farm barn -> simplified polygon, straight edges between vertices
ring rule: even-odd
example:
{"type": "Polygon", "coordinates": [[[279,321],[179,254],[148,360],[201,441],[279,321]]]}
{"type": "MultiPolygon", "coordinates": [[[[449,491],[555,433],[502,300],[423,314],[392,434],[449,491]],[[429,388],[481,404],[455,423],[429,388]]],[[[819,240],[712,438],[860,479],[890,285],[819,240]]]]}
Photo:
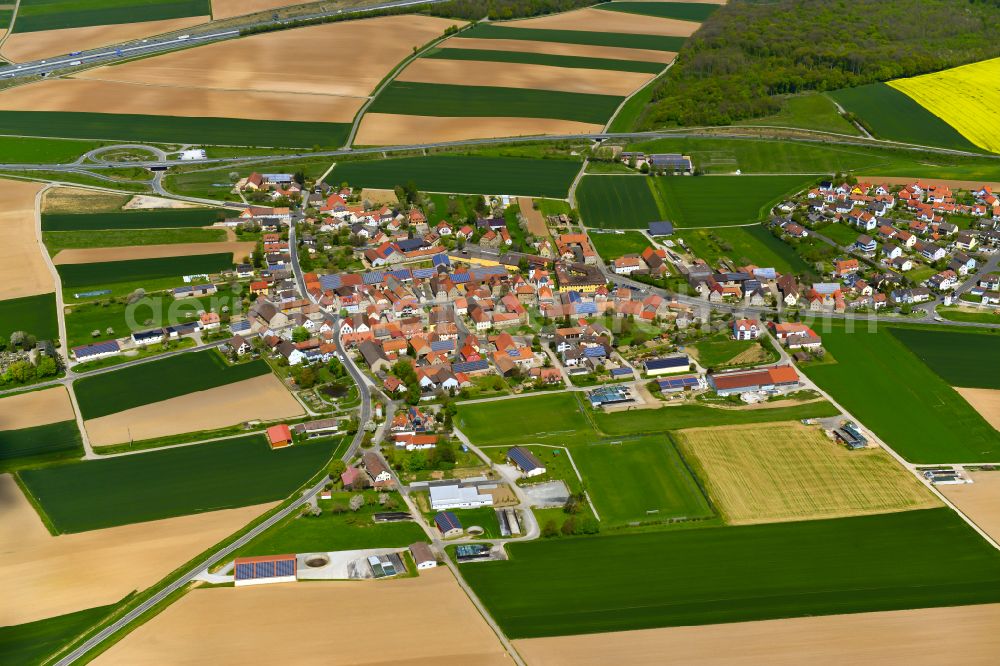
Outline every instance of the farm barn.
{"type": "Polygon", "coordinates": [[[281,555],[235,558],[235,585],[240,586],[288,582],[296,582],[296,556],[292,554],[281,555]]]}

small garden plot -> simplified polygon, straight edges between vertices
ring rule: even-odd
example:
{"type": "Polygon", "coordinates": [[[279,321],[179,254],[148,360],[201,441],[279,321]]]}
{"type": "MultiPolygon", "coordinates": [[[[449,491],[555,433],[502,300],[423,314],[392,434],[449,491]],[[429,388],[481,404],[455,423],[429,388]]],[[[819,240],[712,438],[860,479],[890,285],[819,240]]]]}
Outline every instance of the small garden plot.
{"type": "Polygon", "coordinates": [[[667,219],[657,204],[650,189],[651,179],[640,176],[598,176],[592,175],[582,178],[577,190],[580,211],[583,223],[589,227],[612,228],[646,228],[649,222],[667,219]]]}
{"type": "Polygon", "coordinates": [[[572,450],[573,457],[584,478],[587,489],[601,519],[602,525],[619,526],[636,523],[659,522],[708,518],[715,514],[681,457],[666,436],[651,436],[619,441],[604,441],[590,445],[575,446],[572,450]]]}
{"type": "Polygon", "coordinates": [[[814,180],[810,177],[798,176],[707,176],[703,177],[664,177],[653,180],[655,191],[666,213],[666,217],[679,226],[689,228],[749,225],[765,218],[772,207],[786,197],[804,188],[814,180]]]}
{"type": "Polygon", "coordinates": [[[709,495],[729,523],[736,524],[806,520],[939,507],[939,501],[912,475],[880,449],[850,450],[833,442],[818,429],[797,423],[776,424],[685,430],[674,434],[686,458],[692,463],[707,486],[709,495]]]}

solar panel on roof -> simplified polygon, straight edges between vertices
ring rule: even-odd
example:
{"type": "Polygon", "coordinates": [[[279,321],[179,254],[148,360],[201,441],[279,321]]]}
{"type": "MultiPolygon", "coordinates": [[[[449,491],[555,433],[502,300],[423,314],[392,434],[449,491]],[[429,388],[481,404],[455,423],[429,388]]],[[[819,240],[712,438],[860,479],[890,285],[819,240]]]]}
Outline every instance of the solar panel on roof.
{"type": "Polygon", "coordinates": [[[373,272],[367,272],[362,275],[362,277],[364,284],[378,284],[384,281],[385,273],[380,271],[375,271],[373,272]]]}
{"type": "Polygon", "coordinates": [[[256,563],[255,577],[273,577],[275,570],[275,564],[272,560],[271,562],[260,562],[256,563]]]}
{"type": "Polygon", "coordinates": [[[391,276],[399,280],[408,280],[412,277],[410,269],[400,269],[388,272],[391,276]]]}
{"type": "Polygon", "coordinates": [[[295,574],[295,562],[292,560],[285,560],[277,562],[277,576],[290,576],[295,574]]]}
{"type": "Polygon", "coordinates": [[[468,282],[471,277],[469,273],[456,273],[451,276],[453,282],[457,284],[462,283],[468,282]]]}
{"type": "Polygon", "coordinates": [[[341,285],[341,279],[340,275],[324,275],[319,277],[320,284],[324,290],[331,289],[338,289],[341,285]]]}
{"type": "Polygon", "coordinates": [[[597,307],[596,303],[592,302],[581,302],[576,304],[576,314],[595,314],[597,311],[597,307]]]}
{"type": "Polygon", "coordinates": [[[420,278],[424,279],[434,277],[437,273],[436,269],[430,268],[421,268],[417,269],[414,269],[411,271],[413,278],[420,278]]]}
{"type": "Polygon", "coordinates": [[[253,577],[253,572],[254,568],[252,563],[242,563],[236,565],[235,576],[236,580],[241,580],[253,577]]]}
{"type": "Polygon", "coordinates": [[[444,265],[445,266],[449,266],[451,262],[448,256],[444,254],[437,254],[432,257],[432,262],[434,266],[444,265]]]}

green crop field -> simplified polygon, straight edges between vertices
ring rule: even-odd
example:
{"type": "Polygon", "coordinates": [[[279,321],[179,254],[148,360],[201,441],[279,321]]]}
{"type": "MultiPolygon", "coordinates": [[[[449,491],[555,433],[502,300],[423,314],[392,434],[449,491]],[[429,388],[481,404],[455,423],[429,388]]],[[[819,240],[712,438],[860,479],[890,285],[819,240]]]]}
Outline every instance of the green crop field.
{"type": "Polygon", "coordinates": [[[969,388],[1000,389],[1000,339],[993,331],[969,332],[955,330],[899,328],[892,328],[889,332],[950,385],[969,388]]]}
{"type": "Polygon", "coordinates": [[[229,367],[217,351],[210,349],[202,351],[182,354],[121,369],[116,371],[78,379],[73,383],[81,413],[86,420],[196,392],[226,385],[264,375],[270,372],[269,367],[262,359],[229,367]]]}
{"type": "Polygon", "coordinates": [[[750,224],[764,219],[772,206],[791,194],[808,186],[815,179],[801,176],[717,176],[713,177],[664,177],[654,179],[655,189],[668,219],[680,227],[712,227],[750,224]]]}
{"type": "Polygon", "coordinates": [[[0,300],[0,339],[9,340],[10,334],[15,331],[25,331],[40,339],[48,339],[53,340],[58,337],[58,326],[55,297],[54,293],[4,300],[0,300]]]}
{"type": "Polygon", "coordinates": [[[470,29],[463,32],[461,37],[489,39],[514,39],[603,46],[612,46],[641,49],[659,50],[675,52],[680,50],[686,40],[682,37],[635,34],[569,30],[543,29],[524,28],[486,23],[479,23],[470,29]]]}
{"type": "Polygon", "coordinates": [[[114,604],[85,610],[20,625],[0,627],[0,661],[6,664],[35,665],[46,663],[51,655],[68,645],[72,640],[100,622],[114,609],[114,604]]]}
{"type": "Polygon", "coordinates": [[[649,222],[667,219],[657,205],[650,188],[651,179],[641,176],[596,176],[592,175],[583,177],[577,188],[577,196],[582,220],[586,226],[604,228],[646,228],[649,222]]]}
{"type": "Polygon", "coordinates": [[[822,336],[823,345],[837,362],[804,368],[807,375],[908,461],[919,463],[972,462],[996,461],[1000,456],[1000,435],[959,394],[918,358],[883,325],[875,334],[859,323],[855,332],[847,332],[843,323],[816,331],[822,336]]]}
{"type": "Polygon", "coordinates": [[[305,483],[328,462],[337,441],[320,441],[272,451],[261,434],[244,437],[107,459],[72,463],[18,472],[24,484],[60,532],[70,533],[281,500],[305,483]]]}
{"type": "Polygon", "coordinates": [[[567,195],[569,187],[581,166],[579,162],[568,160],[541,160],[494,157],[432,155],[432,156],[343,163],[336,166],[328,179],[338,183],[347,181],[351,186],[390,189],[413,180],[421,191],[450,192],[472,194],[496,194],[500,193],[561,198],[567,195]]]}
{"type": "Polygon", "coordinates": [[[691,230],[686,230],[677,234],[698,258],[702,258],[714,267],[723,258],[728,258],[738,266],[750,264],[763,267],[773,267],[780,273],[789,272],[799,274],[813,270],[792,247],[772,235],[768,229],[760,225],[753,226],[691,230]]]}
{"type": "MultiPolygon", "coordinates": [[[[5,162],[38,164],[71,162],[83,154],[101,146],[101,142],[91,141],[84,141],[0,136],[0,155],[4,155],[5,162]]],[[[0,30],[5,23],[0,17],[0,30]]]]}
{"type": "Polygon", "coordinates": [[[949,509],[932,509],[883,515],[791,523],[652,532],[636,534],[539,541],[508,546],[510,560],[462,566],[462,574],[510,639],[767,619],[994,602],[1000,600],[1000,554],[949,509]],[[531,594],[510,581],[532,581],[531,594]]]}
{"type": "Polygon", "coordinates": [[[829,402],[822,401],[794,406],[757,410],[715,408],[697,404],[664,407],[660,409],[625,411],[610,413],[596,412],[593,416],[596,427],[608,437],[624,436],[701,427],[784,421],[835,416],[840,412],[829,402]]]}
{"type": "Polygon", "coordinates": [[[616,233],[589,233],[591,243],[604,260],[610,260],[628,254],[640,254],[652,244],[642,233],[635,231],[628,231],[622,234],[616,233]]]}
{"type": "Polygon", "coordinates": [[[61,249],[78,249],[104,247],[131,247],[149,245],[198,243],[207,242],[226,242],[227,235],[225,229],[179,228],[177,229],[117,230],[102,230],[102,234],[88,231],[43,232],[43,241],[51,256],[55,256],[61,249]]]}
{"type": "Polygon", "coordinates": [[[80,27],[130,23],[200,16],[208,17],[211,13],[210,0],[21,0],[14,31],[19,33],[80,27]]]}
{"type": "Polygon", "coordinates": [[[185,275],[214,274],[233,267],[233,253],[226,253],[130,260],[84,264],[66,264],[57,266],[64,288],[72,288],[156,280],[162,278],[180,277],[185,275]]]}
{"type": "Polygon", "coordinates": [[[607,441],[573,447],[572,456],[584,479],[591,498],[604,525],[623,525],[636,522],[657,522],[680,518],[705,518],[714,515],[710,505],[671,441],[664,435],[619,441],[607,441]]]}
{"type": "Polygon", "coordinates": [[[843,89],[828,93],[848,111],[857,115],[874,135],[880,138],[914,144],[936,146],[978,152],[983,152],[946,122],[933,114],[904,93],[881,82],[853,88],[843,89]]]}
{"type": "Polygon", "coordinates": [[[204,208],[189,209],[137,210],[91,213],[42,213],[42,230],[48,232],[88,231],[99,230],[133,230],[204,227],[238,215],[238,211],[226,209],[204,208]]]}
{"type": "Polygon", "coordinates": [[[0,464],[15,461],[23,462],[27,459],[40,458],[48,459],[79,456],[83,454],[82,440],[75,420],[56,423],[14,430],[0,430],[0,464]]]}
{"type": "Polygon", "coordinates": [[[437,48],[422,57],[428,58],[471,61],[490,61],[533,64],[572,68],[600,69],[657,74],[665,68],[665,63],[622,60],[618,59],[555,55],[539,53],[455,48],[437,48]]]}
{"type": "Polygon", "coordinates": [[[563,392],[554,394],[485,403],[460,405],[455,424],[476,444],[502,444],[525,443],[543,440],[550,436],[572,440],[580,436],[592,436],[594,432],[584,416],[580,404],[573,393],[563,392]],[[504,424],[501,429],[496,424],[504,424]]]}
{"type": "Polygon", "coordinates": [[[349,123],[321,123],[278,121],[266,121],[225,118],[165,116],[101,113],[22,111],[0,111],[0,134],[141,142],[180,143],[298,148],[323,147],[341,147],[346,140],[350,129],[349,123]]]}
{"type": "Polygon", "coordinates": [[[553,118],[604,125],[624,99],[620,96],[517,88],[422,83],[394,81],[381,92],[368,110],[373,113],[387,113],[445,117],[516,117],[553,118]]]}
{"type": "Polygon", "coordinates": [[[595,5],[597,9],[623,12],[647,16],[702,22],[718,9],[719,5],[704,3],[676,2],[663,1],[653,2],[635,2],[615,0],[611,2],[595,5]]]}

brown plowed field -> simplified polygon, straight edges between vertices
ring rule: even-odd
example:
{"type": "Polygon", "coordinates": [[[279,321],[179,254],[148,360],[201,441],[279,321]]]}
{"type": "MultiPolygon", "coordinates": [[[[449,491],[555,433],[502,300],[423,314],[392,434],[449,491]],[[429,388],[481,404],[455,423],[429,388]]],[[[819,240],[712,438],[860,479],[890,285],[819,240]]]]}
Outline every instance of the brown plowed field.
{"type": "Polygon", "coordinates": [[[202,255],[229,252],[233,254],[235,261],[241,261],[243,257],[252,254],[255,244],[252,240],[245,242],[225,242],[191,243],[119,247],[65,249],[58,252],[53,259],[54,264],[59,265],[95,263],[142,259],[202,255]]]}
{"type": "Polygon", "coordinates": [[[465,118],[399,115],[394,114],[368,113],[364,116],[354,145],[406,145],[416,143],[429,143],[478,138],[525,136],[552,134],[585,134],[599,132],[604,128],[600,125],[555,119],[535,118],[485,117],[465,118]]]}
{"type": "Polygon", "coordinates": [[[541,238],[549,237],[546,223],[541,211],[534,208],[530,197],[519,197],[518,202],[521,213],[526,219],[529,233],[541,238]]]}
{"type": "Polygon", "coordinates": [[[300,0],[212,0],[212,12],[214,20],[219,20],[261,12],[305,3],[300,0]]]}
{"type": "Polygon", "coordinates": [[[653,78],[652,74],[593,69],[571,68],[532,64],[484,61],[450,60],[433,58],[422,58],[414,61],[395,80],[426,83],[453,84],[460,81],[463,85],[552,90],[568,92],[626,96],[644,85],[653,78]]]}
{"type": "Polygon", "coordinates": [[[961,388],[955,387],[955,390],[986,420],[996,429],[1000,431],[1000,390],[992,389],[970,388],[961,388]]]}
{"type": "Polygon", "coordinates": [[[0,110],[65,111],[146,115],[162,115],[192,117],[223,117],[253,120],[281,120],[311,122],[350,122],[363,102],[362,98],[299,93],[295,94],[233,90],[190,89],[180,85],[149,85],[103,80],[51,79],[31,84],[0,94],[0,110]],[[108,100],[114,100],[113,106],[109,107],[108,100]]]}
{"type": "Polygon", "coordinates": [[[0,585],[5,600],[0,606],[0,626],[15,625],[114,603],[133,591],[147,588],[179,566],[236,531],[275,504],[270,504],[213,512],[54,537],[47,530],[10,475],[0,475],[0,505],[3,515],[0,525],[0,585]]]}
{"type": "Polygon", "coordinates": [[[366,97],[394,66],[419,47],[439,36],[457,21],[410,15],[401,15],[342,22],[268,33],[222,42],[112,66],[98,68],[79,74],[80,78],[109,80],[146,84],[220,90],[236,90],[358,97],[366,97]]]}
{"type": "Polygon", "coordinates": [[[422,666],[473,664],[480,666],[506,666],[512,663],[501,644],[456,582],[450,570],[442,567],[422,571],[418,577],[395,580],[299,583],[193,590],[97,658],[95,663],[137,666],[228,664],[288,664],[309,665],[350,664],[356,666],[399,664],[422,666]]]}
{"type": "Polygon", "coordinates": [[[252,420],[270,421],[304,415],[304,409],[285,388],[279,379],[269,374],[227,385],[193,393],[85,421],[85,426],[92,446],[104,446],[187,433],[226,427],[252,420]]]}
{"type": "Polygon", "coordinates": [[[54,280],[44,260],[46,251],[36,234],[35,197],[45,185],[39,183],[8,180],[0,180],[0,227],[4,232],[4,241],[0,246],[0,300],[50,293],[55,290],[54,280]]]}
{"type": "Polygon", "coordinates": [[[4,57],[15,62],[22,62],[48,58],[55,55],[63,55],[72,51],[83,51],[185,29],[189,27],[206,23],[210,20],[210,16],[201,16],[133,23],[82,27],[13,34],[5,41],[0,52],[4,57]]]}
{"type": "Polygon", "coordinates": [[[714,625],[655,629],[513,641],[515,647],[528,664],[535,666],[601,666],[612,663],[629,664],[633,666],[803,666],[940,666],[944,664],[961,664],[965,666],[985,666],[995,664],[1000,653],[1000,604],[853,614],[714,625]]]}
{"type": "Polygon", "coordinates": [[[987,472],[969,472],[973,484],[950,485],[946,484],[935,486],[940,491],[977,525],[996,541],[1000,542],[1000,472],[989,471],[987,472]]]}
{"type": "Polygon", "coordinates": [[[554,55],[603,58],[634,61],[670,63],[675,59],[677,53],[665,51],[572,44],[553,42],[508,39],[489,39],[454,37],[443,43],[441,47],[470,49],[536,53],[554,55]]]}
{"type": "Polygon", "coordinates": [[[594,8],[585,8],[564,13],[499,23],[499,25],[521,28],[567,30],[688,37],[701,26],[698,22],[638,15],[614,11],[606,11],[594,8]]]}
{"type": "Polygon", "coordinates": [[[65,386],[57,386],[52,388],[25,393],[0,399],[0,431],[28,428],[75,419],[75,414],[65,386]]]}

